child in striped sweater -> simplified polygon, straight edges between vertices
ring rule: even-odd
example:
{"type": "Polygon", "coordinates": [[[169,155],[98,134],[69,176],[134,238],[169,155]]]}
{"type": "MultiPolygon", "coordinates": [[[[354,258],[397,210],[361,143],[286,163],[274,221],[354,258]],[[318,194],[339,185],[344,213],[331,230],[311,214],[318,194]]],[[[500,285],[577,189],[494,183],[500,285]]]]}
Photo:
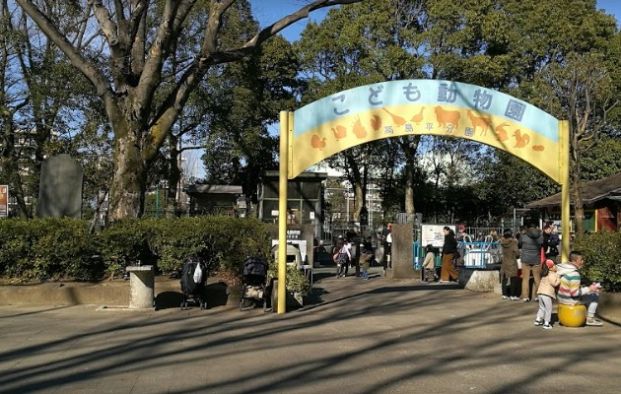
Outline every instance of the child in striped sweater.
{"type": "Polygon", "coordinates": [[[584,258],[580,252],[574,251],[570,255],[570,262],[558,265],[558,272],[560,276],[560,285],[557,297],[559,304],[573,305],[581,303],[587,305],[587,318],[586,325],[591,326],[601,326],[604,324],[595,317],[598,305],[599,295],[601,288],[600,283],[594,283],[589,286],[581,286],[581,277],[579,270],[584,266],[584,258]]]}

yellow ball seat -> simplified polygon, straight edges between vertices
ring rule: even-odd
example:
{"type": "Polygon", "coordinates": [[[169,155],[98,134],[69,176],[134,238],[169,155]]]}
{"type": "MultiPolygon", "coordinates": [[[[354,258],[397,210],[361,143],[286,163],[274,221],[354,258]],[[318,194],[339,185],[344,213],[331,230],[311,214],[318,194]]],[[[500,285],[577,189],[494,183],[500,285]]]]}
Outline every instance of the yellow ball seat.
{"type": "Polygon", "coordinates": [[[585,305],[581,304],[572,305],[558,304],[558,316],[560,324],[566,327],[583,327],[586,321],[587,311],[585,305]]]}

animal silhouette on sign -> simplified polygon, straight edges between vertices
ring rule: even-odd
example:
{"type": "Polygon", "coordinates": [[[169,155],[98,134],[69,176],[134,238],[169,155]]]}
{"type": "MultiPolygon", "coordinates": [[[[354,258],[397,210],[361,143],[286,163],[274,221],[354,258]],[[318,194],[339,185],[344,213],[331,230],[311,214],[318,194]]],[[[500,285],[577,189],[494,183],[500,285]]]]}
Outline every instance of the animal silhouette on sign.
{"type": "Polygon", "coordinates": [[[471,111],[467,111],[467,115],[471,122],[475,133],[476,133],[477,128],[481,128],[481,135],[487,135],[487,130],[491,128],[492,123],[491,118],[484,116],[477,116],[471,111]]]}
{"type": "Polygon", "coordinates": [[[540,152],[545,150],[545,146],[541,145],[533,145],[532,148],[534,151],[540,152]]]}
{"type": "Polygon", "coordinates": [[[530,141],[530,137],[527,133],[522,133],[519,129],[514,131],[513,135],[515,139],[515,143],[514,148],[523,148],[528,145],[530,141]]]}
{"type": "Polygon", "coordinates": [[[334,128],[331,128],[332,131],[334,135],[337,140],[340,140],[346,137],[346,128],[340,125],[338,125],[334,128]]]}
{"type": "Polygon", "coordinates": [[[326,147],[326,138],[322,138],[318,135],[317,134],[313,134],[311,138],[311,146],[314,148],[321,150],[326,147]]]}
{"type": "Polygon", "coordinates": [[[394,126],[402,126],[406,123],[406,119],[400,116],[394,114],[389,111],[385,108],[381,108],[391,116],[394,126]]]}
{"type": "Polygon", "coordinates": [[[423,116],[424,108],[426,107],[422,107],[418,113],[414,115],[411,119],[411,121],[417,124],[421,123],[422,122],[424,118],[423,116]]]}
{"type": "Polygon", "coordinates": [[[460,117],[460,112],[456,111],[446,110],[440,106],[436,106],[434,112],[435,110],[436,117],[440,127],[446,127],[450,124],[457,128],[460,117]]]}
{"type": "Polygon", "coordinates": [[[495,133],[498,139],[498,141],[503,142],[507,140],[509,138],[507,130],[504,128],[510,124],[506,122],[499,125],[495,128],[495,133]]]}
{"type": "Polygon", "coordinates": [[[360,119],[360,117],[358,117],[357,121],[354,123],[353,130],[354,133],[358,139],[362,139],[366,138],[367,134],[367,132],[365,128],[364,128],[360,119]]]}
{"type": "Polygon", "coordinates": [[[374,114],[373,116],[372,114],[371,125],[372,129],[375,131],[381,130],[380,129],[382,124],[382,120],[380,116],[376,114],[374,114]]]}

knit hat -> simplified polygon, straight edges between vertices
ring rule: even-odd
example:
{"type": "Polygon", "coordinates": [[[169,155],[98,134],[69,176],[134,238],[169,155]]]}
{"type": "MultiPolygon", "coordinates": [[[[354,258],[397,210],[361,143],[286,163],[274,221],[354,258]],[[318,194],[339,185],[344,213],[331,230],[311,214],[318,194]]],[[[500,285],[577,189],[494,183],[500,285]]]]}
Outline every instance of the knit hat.
{"type": "Polygon", "coordinates": [[[553,260],[549,259],[545,260],[545,263],[548,268],[549,269],[550,269],[555,266],[555,264],[553,260]]]}

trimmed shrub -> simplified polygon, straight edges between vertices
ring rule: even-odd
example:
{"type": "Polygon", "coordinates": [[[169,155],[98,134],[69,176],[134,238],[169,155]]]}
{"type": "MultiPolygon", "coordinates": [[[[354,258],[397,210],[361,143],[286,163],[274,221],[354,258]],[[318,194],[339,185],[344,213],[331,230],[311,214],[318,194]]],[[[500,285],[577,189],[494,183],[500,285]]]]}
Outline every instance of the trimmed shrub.
{"type": "Polygon", "coordinates": [[[617,232],[613,233],[609,232],[598,232],[586,236],[574,245],[574,250],[580,250],[584,255],[585,259],[584,276],[592,281],[601,282],[606,291],[615,292],[621,292],[621,233],[617,232]]]}
{"type": "Polygon", "coordinates": [[[3,275],[10,277],[19,277],[25,279],[61,279],[94,280],[100,278],[105,267],[99,259],[93,257],[97,254],[96,243],[93,236],[89,235],[87,222],[79,220],[63,218],[49,218],[38,220],[26,220],[14,219],[0,221],[0,268],[3,275]]]}
{"type": "Polygon", "coordinates": [[[158,259],[158,267],[164,272],[173,272],[181,269],[185,259],[191,256],[203,259],[209,264],[208,270],[211,270],[214,262],[218,260],[214,259],[216,253],[209,233],[204,230],[203,226],[204,218],[179,218],[177,219],[171,219],[149,220],[150,224],[154,226],[154,233],[149,242],[150,248],[156,255],[158,259]]]}
{"type": "Polygon", "coordinates": [[[264,225],[256,219],[241,219],[221,216],[153,220],[157,226],[157,231],[151,242],[151,248],[159,259],[159,268],[164,272],[170,272],[181,269],[184,259],[193,255],[207,260],[209,271],[217,269],[239,275],[242,263],[247,256],[260,256],[267,257],[269,253],[269,235],[264,225]]]}
{"type": "Polygon", "coordinates": [[[248,256],[269,257],[269,234],[266,226],[257,220],[226,217],[196,217],[192,218],[173,218],[130,220],[119,221],[96,235],[88,234],[88,221],[69,219],[36,219],[30,220],[12,219],[0,220],[0,276],[24,279],[66,279],[91,280],[100,278],[106,271],[111,275],[123,272],[126,266],[135,264],[139,261],[143,264],[155,264],[164,274],[181,269],[185,259],[190,256],[202,257],[208,262],[210,271],[219,270],[227,277],[238,277],[244,260],[248,256]]]}
{"type": "MultiPolygon", "coordinates": [[[[308,295],[310,288],[310,283],[301,270],[294,266],[288,264],[286,275],[286,287],[288,291],[294,292],[298,292],[304,296],[308,295]]],[[[272,259],[270,262],[268,274],[270,278],[278,278],[278,267],[276,262],[272,259]]]]}

